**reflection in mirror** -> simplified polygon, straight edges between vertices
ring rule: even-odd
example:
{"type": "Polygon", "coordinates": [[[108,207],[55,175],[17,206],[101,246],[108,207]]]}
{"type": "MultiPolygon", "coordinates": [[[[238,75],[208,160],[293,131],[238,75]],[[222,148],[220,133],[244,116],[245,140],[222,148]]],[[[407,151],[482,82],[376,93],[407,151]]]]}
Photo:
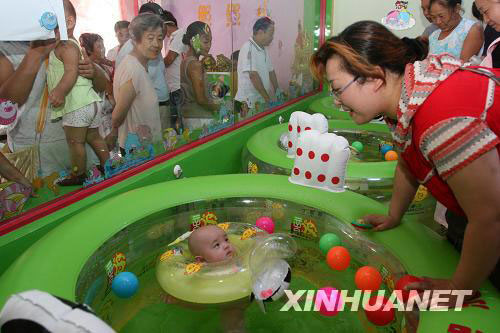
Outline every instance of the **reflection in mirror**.
{"type": "Polygon", "coordinates": [[[233,26],[233,45],[239,54],[236,73],[237,81],[237,91],[235,95],[235,112],[239,120],[244,119],[281,104],[291,99],[302,96],[312,91],[316,88],[309,70],[309,59],[314,50],[315,17],[318,13],[321,1],[283,0],[268,1],[264,0],[255,0],[242,2],[240,10],[250,15],[245,15],[240,24],[233,26]],[[287,7],[294,10],[282,10],[287,7]]]}
{"type": "MultiPolygon", "coordinates": [[[[172,13],[176,18],[181,31],[179,39],[184,48],[179,66],[179,114],[181,121],[182,138],[178,142],[189,142],[217,132],[234,124],[232,98],[233,94],[232,65],[232,43],[228,41],[233,21],[239,18],[228,16],[226,12],[232,7],[229,0],[226,5],[218,1],[210,1],[181,0],[177,1],[163,1],[164,8],[172,13]]],[[[174,44],[171,38],[168,53],[170,53],[170,45],[174,44]]]]}
{"type": "MultiPolygon", "coordinates": [[[[79,124],[83,119],[72,111],[63,119],[51,111],[56,82],[46,91],[48,56],[54,44],[1,41],[0,49],[0,72],[11,75],[0,75],[0,110],[7,116],[3,120],[3,153],[13,166],[14,174],[0,172],[4,179],[27,185],[28,189],[6,184],[0,188],[0,207],[11,207],[0,215],[0,219],[5,219],[83,187],[93,185],[195,140],[217,132],[251,116],[313,91],[314,87],[308,67],[309,58],[317,42],[320,0],[247,0],[243,1],[197,0],[138,0],[136,8],[133,1],[102,0],[98,3],[85,0],[72,0],[76,22],[73,28],[74,48],[84,65],[77,80],[86,83],[90,90],[98,94],[97,108],[87,108],[88,119],[82,128],[79,124]],[[34,76],[29,80],[21,80],[20,64],[25,57],[37,61],[29,61],[34,76]],[[147,20],[139,24],[130,24],[136,17],[136,12],[157,14],[161,20],[147,20]],[[8,86],[19,87],[26,91],[25,96],[14,95],[8,86]],[[30,188],[38,195],[27,199],[30,188]],[[18,115],[10,118],[10,112],[18,115]]],[[[59,75],[64,75],[64,62],[56,49],[50,59],[62,66],[59,75]]]]}

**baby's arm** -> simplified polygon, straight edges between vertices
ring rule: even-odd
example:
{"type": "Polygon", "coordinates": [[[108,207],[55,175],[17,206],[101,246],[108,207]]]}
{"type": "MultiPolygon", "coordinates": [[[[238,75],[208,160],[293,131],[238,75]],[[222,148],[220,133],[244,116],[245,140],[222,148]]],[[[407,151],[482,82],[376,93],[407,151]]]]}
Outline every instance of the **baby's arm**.
{"type": "Polygon", "coordinates": [[[66,95],[71,91],[78,77],[78,68],[80,53],[76,45],[70,42],[61,43],[61,45],[55,51],[57,56],[64,63],[64,73],[60,81],[54,89],[49,93],[49,100],[53,107],[58,107],[64,105],[66,95]]]}

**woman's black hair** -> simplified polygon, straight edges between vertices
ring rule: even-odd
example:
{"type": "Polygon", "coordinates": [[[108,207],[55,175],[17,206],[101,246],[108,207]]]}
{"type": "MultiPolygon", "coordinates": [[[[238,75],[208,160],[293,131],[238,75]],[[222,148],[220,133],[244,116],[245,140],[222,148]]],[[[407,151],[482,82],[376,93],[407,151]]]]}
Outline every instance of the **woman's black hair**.
{"type": "Polygon", "coordinates": [[[205,23],[200,21],[195,21],[190,24],[187,28],[185,33],[182,39],[183,44],[188,45],[190,45],[190,42],[192,38],[198,34],[205,34],[210,31],[210,27],[205,23]]]}
{"type": "Polygon", "coordinates": [[[428,47],[418,39],[405,38],[401,39],[395,35],[380,23],[372,21],[360,21],[349,26],[337,36],[331,38],[316,51],[311,60],[311,68],[314,75],[318,80],[324,79],[326,64],[328,60],[335,56],[339,56],[342,60],[341,65],[346,71],[354,76],[359,76],[362,83],[365,78],[384,78],[383,74],[377,69],[377,65],[384,70],[400,75],[404,73],[407,64],[424,59],[427,55],[428,47]]]}
{"type": "Polygon", "coordinates": [[[472,13],[474,17],[478,20],[482,22],[483,20],[483,16],[479,10],[478,9],[475,2],[473,2],[472,5],[472,13]]]}
{"type": "Polygon", "coordinates": [[[462,0],[430,0],[429,7],[433,5],[432,4],[436,3],[436,2],[450,9],[452,9],[456,8],[457,5],[462,5],[462,0]]]}

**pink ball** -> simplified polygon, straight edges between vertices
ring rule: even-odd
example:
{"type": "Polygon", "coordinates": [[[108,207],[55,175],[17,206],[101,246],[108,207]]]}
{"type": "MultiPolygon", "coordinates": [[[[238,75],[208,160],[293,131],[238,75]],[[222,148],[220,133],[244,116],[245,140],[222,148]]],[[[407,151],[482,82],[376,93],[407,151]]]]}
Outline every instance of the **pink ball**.
{"type": "Polygon", "coordinates": [[[331,317],[337,315],[343,303],[340,292],[336,289],[332,287],[327,286],[327,287],[320,288],[316,294],[315,303],[315,309],[319,307],[319,311],[322,315],[331,317]],[[324,304],[328,304],[328,307],[324,304]]]}
{"type": "Polygon", "coordinates": [[[275,226],[273,221],[272,218],[265,216],[261,216],[263,217],[259,217],[256,221],[256,226],[261,229],[264,230],[270,234],[271,234],[274,232],[275,226]]]}

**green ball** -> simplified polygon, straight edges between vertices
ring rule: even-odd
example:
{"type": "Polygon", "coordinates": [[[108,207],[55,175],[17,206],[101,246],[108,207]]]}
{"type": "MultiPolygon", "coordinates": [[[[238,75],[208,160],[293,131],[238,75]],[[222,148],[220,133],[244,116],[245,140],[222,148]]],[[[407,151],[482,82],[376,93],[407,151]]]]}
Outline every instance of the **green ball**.
{"type": "Polygon", "coordinates": [[[341,245],[341,241],[339,237],[335,234],[331,233],[326,233],[320,238],[319,245],[321,251],[325,254],[327,254],[329,250],[333,247],[341,245]]]}
{"type": "Polygon", "coordinates": [[[352,143],[352,147],[358,151],[358,152],[362,152],[363,148],[364,150],[364,145],[360,142],[358,141],[356,141],[352,143]]]}

